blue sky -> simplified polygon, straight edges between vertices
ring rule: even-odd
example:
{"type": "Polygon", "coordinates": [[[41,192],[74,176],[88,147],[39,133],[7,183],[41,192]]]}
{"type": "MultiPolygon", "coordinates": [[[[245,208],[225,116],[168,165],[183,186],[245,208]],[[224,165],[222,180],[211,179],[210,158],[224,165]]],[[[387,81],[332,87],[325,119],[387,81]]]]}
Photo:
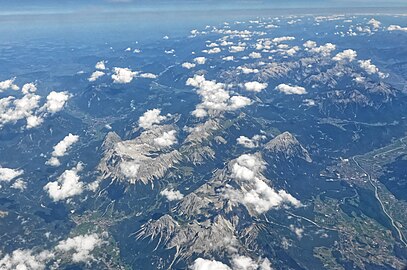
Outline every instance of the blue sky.
{"type": "Polygon", "coordinates": [[[358,7],[396,7],[398,6],[407,7],[407,0],[391,0],[387,1],[383,0],[234,0],[236,1],[228,0],[0,0],[0,5],[2,8],[2,12],[24,13],[25,12],[65,12],[87,10],[98,10],[107,11],[105,10],[152,9],[176,10],[183,9],[212,9],[221,8],[226,9],[265,8],[313,8],[358,7]]]}

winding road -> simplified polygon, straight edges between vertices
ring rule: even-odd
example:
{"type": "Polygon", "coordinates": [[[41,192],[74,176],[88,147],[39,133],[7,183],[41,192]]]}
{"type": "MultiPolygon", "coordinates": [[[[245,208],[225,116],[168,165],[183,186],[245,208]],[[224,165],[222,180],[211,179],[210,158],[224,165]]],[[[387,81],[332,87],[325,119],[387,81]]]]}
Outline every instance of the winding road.
{"type": "Polygon", "coordinates": [[[371,185],[374,187],[375,191],[375,196],[376,198],[379,202],[383,211],[386,215],[391,221],[392,225],[394,228],[398,233],[400,241],[407,247],[407,243],[404,239],[403,233],[401,231],[394,220],[386,210],[383,203],[380,198],[378,192],[378,188],[372,179],[370,174],[362,167],[356,159],[356,156],[355,156],[351,158],[355,163],[368,177],[368,179],[371,185]]]}

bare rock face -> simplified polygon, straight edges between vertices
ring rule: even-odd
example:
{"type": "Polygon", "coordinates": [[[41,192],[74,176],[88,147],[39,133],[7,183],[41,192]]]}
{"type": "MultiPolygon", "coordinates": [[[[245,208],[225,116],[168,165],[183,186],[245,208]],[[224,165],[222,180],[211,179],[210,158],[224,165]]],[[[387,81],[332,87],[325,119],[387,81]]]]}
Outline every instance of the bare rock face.
{"type": "Polygon", "coordinates": [[[184,258],[188,258],[195,254],[209,254],[224,255],[228,253],[228,249],[235,249],[240,247],[239,242],[235,235],[235,229],[231,222],[220,215],[215,216],[212,220],[206,220],[202,222],[193,221],[186,224],[180,225],[177,222],[167,215],[166,215],[157,220],[148,222],[142,227],[138,235],[138,238],[148,238],[146,237],[156,238],[159,236],[160,243],[163,243],[168,249],[175,248],[180,252],[175,255],[184,258]]]}
{"type": "Polygon", "coordinates": [[[207,159],[214,159],[215,153],[210,144],[210,140],[214,133],[220,129],[222,129],[218,119],[209,119],[207,121],[192,128],[191,129],[190,133],[185,140],[180,150],[187,162],[191,162],[195,165],[203,163],[207,159]]]}
{"type": "Polygon", "coordinates": [[[181,154],[177,151],[168,146],[157,143],[156,139],[163,135],[165,132],[169,132],[175,129],[173,125],[166,125],[162,126],[157,126],[151,129],[142,132],[140,136],[134,139],[122,141],[116,133],[111,132],[107,135],[103,145],[104,151],[104,155],[100,162],[98,167],[101,173],[103,179],[110,178],[115,180],[126,181],[133,183],[140,181],[146,184],[149,182],[164,176],[168,169],[175,165],[181,158],[181,154]]]}
{"type": "Polygon", "coordinates": [[[282,63],[274,62],[266,65],[255,77],[258,80],[262,80],[267,81],[267,80],[280,78],[287,75],[290,71],[299,67],[299,63],[297,62],[288,62],[282,63]]]}
{"type": "Polygon", "coordinates": [[[308,152],[299,142],[295,137],[295,136],[288,132],[284,132],[273,139],[267,143],[264,147],[267,150],[274,153],[282,155],[288,159],[296,157],[303,159],[308,162],[313,162],[308,152]]]}
{"type": "Polygon", "coordinates": [[[301,203],[284,190],[276,190],[271,187],[271,181],[267,180],[262,174],[266,164],[262,158],[261,152],[251,154],[244,154],[226,164],[224,168],[214,172],[212,178],[197,189],[186,196],[173,209],[171,215],[165,215],[156,220],[151,220],[142,226],[138,233],[138,238],[160,239],[158,243],[169,249],[174,247],[178,253],[174,257],[190,258],[196,254],[229,258],[238,252],[250,253],[246,246],[254,247],[261,228],[255,221],[263,213],[273,209],[277,209],[282,206],[286,207],[291,206],[298,207],[301,203]]]}

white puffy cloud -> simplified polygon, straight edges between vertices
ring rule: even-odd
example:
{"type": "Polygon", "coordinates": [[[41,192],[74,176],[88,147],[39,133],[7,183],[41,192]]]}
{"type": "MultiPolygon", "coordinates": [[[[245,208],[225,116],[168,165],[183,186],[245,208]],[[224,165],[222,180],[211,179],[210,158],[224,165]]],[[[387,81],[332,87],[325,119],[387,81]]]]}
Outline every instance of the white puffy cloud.
{"type": "Polygon", "coordinates": [[[209,260],[201,258],[197,258],[194,262],[194,263],[190,268],[193,270],[231,270],[231,268],[225,264],[224,264],[221,262],[214,260],[209,260]]]}
{"type": "Polygon", "coordinates": [[[48,160],[46,164],[53,166],[59,166],[60,164],[58,157],[63,157],[66,153],[71,147],[74,144],[79,140],[79,136],[69,133],[66,137],[53,147],[54,149],[52,153],[52,157],[48,160]]]}
{"type": "Polygon", "coordinates": [[[26,126],[28,130],[29,129],[36,127],[42,124],[44,120],[44,119],[39,116],[31,115],[30,115],[26,118],[27,124],[26,126]]]}
{"type": "Polygon", "coordinates": [[[26,189],[26,182],[25,182],[21,179],[17,179],[11,186],[11,188],[20,190],[22,191],[26,189]]]}
{"type": "Polygon", "coordinates": [[[160,192],[161,195],[166,197],[169,201],[181,200],[184,196],[180,191],[172,189],[165,189],[160,192]]]}
{"type": "Polygon", "coordinates": [[[291,48],[286,50],[282,50],[281,53],[284,54],[291,56],[295,55],[300,49],[300,47],[296,46],[295,46],[291,48]]]}
{"type": "Polygon", "coordinates": [[[53,91],[47,96],[47,100],[45,104],[42,109],[44,109],[48,112],[52,114],[53,114],[62,110],[68,100],[69,100],[70,96],[68,92],[57,92],[53,91]]]}
{"type": "Polygon", "coordinates": [[[256,69],[249,68],[245,66],[240,66],[238,67],[237,68],[237,69],[242,71],[244,74],[259,73],[259,71],[260,70],[256,69]]]}
{"type": "Polygon", "coordinates": [[[372,64],[370,59],[368,60],[362,60],[358,61],[359,64],[361,68],[365,70],[368,74],[374,74],[379,72],[379,69],[373,64],[372,64]]]}
{"type": "Polygon", "coordinates": [[[176,135],[176,131],[174,130],[170,130],[172,131],[165,132],[160,136],[156,138],[154,138],[154,144],[160,147],[167,147],[171,146],[176,143],[177,143],[176,135]]]}
{"type": "Polygon", "coordinates": [[[147,110],[139,119],[139,127],[141,127],[145,129],[150,129],[154,124],[158,124],[162,121],[166,119],[166,117],[161,115],[160,116],[161,110],[157,109],[153,109],[151,110],[147,110]]]}
{"type": "Polygon", "coordinates": [[[35,253],[31,250],[25,249],[16,249],[11,254],[7,254],[2,258],[0,260],[0,269],[5,270],[41,270],[45,269],[47,261],[53,258],[54,254],[48,251],[44,251],[39,253],[35,253]]]}
{"type": "Polygon", "coordinates": [[[260,92],[265,89],[267,88],[268,84],[266,83],[260,83],[256,81],[252,81],[254,82],[246,82],[244,85],[244,87],[247,91],[260,92]]]}
{"type": "Polygon", "coordinates": [[[196,108],[191,114],[196,117],[199,118],[203,118],[207,116],[208,114],[206,110],[202,108],[196,108]]]}
{"type": "Polygon", "coordinates": [[[214,47],[214,48],[209,49],[211,50],[203,50],[204,53],[211,54],[216,54],[221,52],[221,49],[218,47],[214,47]]]}
{"type": "Polygon", "coordinates": [[[139,73],[135,72],[134,72],[128,68],[122,68],[116,67],[113,69],[114,73],[111,77],[112,78],[114,83],[124,84],[129,83],[133,80],[133,78],[139,73]]]}
{"type": "MultiPolygon", "coordinates": [[[[0,127],[8,123],[15,123],[19,120],[30,117],[39,106],[39,102],[41,97],[37,95],[29,93],[23,96],[22,98],[18,99],[12,96],[9,96],[5,98],[0,99],[0,127]]],[[[29,125],[34,124],[31,119],[29,125]]]]}
{"type": "Polygon", "coordinates": [[[372,19],[368,21],[368,25],[369,24],[376,30],[380,28],[381,24],[381,22],[373,18],[372,19]]]}
{"type": "Polygon", "coordinates": [[[273,38],[272,41],[274,43],[280,43],[282,42],[295,40],[295,37],[289,36],[282,36],[284,37],[273,38]]]}
{"type": "Polygon", "coordinates": [[[237,139],[237,143],[247,148],[253,148],[258,147],[260,141],[266,138],[264,135],[255,135],[251,138],[249,138],[245,136],[241,136],[238,138],[237,139]]]}
{"type": "Polygon", "coordinates": [[[206,45],[206,46],[211,48],[220,46],[216,43],[212,42],[212,43],[206,45]]]}
{"type": "Polygon", "coordinates": [[[223,57],[222,60],[227,61],[233,61],[234,60],[234,56],[225,56],[227,57],[223,57]]]}
{"type": "Polygon", "coordinates": [[[290,230],[294,232],[298,238],[299,239],[301,239],[303,236],[304,229],[302,228],[295,227],[295,226],[291,224],[290,226],[290,230]]]}
{"type": "Polygon", "coordinates": [[[92,82],[96,81],[96,80],[104,75],[105,75],[105,73],[101,71],[95,71],[95,73],[94,71],[88,79],[88,81],[92,82]]]}
{"type": "Polygon", "coordinates": [[[249,57],[254,59],[261,58],[262,57],[260,53],[256,52],[251,52],[249,55],[249,57]]]}
{"type": "Polygon", "coordinates": [[[188,62],[184,62],[182,65],[183,68],[190,69],[195,67],[196,65],[196,64],[188,62]]]}
{"type": "Polygon", "coordinates": [[[156,79],[157,77],[157,75],[152,73],[144,73],[140,74],[140,77],[143,78],[156,79]]]}
{"type": "Polygon", "coordinates": [[[140,164],[133,161],[122,161],[120,165],[120,170],[122,174],[129,178],[134,178],[138,176],[138,172],[140,168],[140,164]]]}
{"type": "Polygon", "coordinates": [[[96,63],[95,68],[100,70],[104,70],[106,69],[105,64],[105,62],[104,61],[100,61],[96,63]]]}
{"type": "Polygon", "coordinates": [[[257,270],[259,266],[254,260],[249,257],[239,255],[232,258],[232,266],[233,270],[257,270]]]}
{"type": "Polygon", "coordinates": [[[231,177],[237,179],[241,189],[236,189],[228,186],[225,192],[225,197],[229,198],[232,202],[245,204],[246,208],[258,214],[264,213],[273,208],[277,208],[285,204],[289,204],[297,207],[302,206],[300,202],[290,194],[283,190],[276,191],[265,182],[261,173],[265,167],[265,163],[257,154],[243,154],[236,159],[231,167],[231,177]]]}
{"type": "Polygon", "coordinates": [[[205,64],[207,59],[204,57],[196,57],[195,59],[194,57],[194,62],[197,64],[201,65],[205,64]]]}
{"type": "Polygon", "coordinates": [[[0,82],[0,94],[2,91],[9,90],[7,89],[15,90],[15,91],[19,90],[19,87],[15,84],[14,83],[14,82],[16,78],[12,78],[12,79],[5,80],[0,82]]]}
{"type": "Polygon", "coordinates": [[[90,254],[95,248],[99,247],[103,244],[103,240],[94,232],[93,234],[81,235],[76,236],[59,242],[55,249],[57,251],[72,255],[72,261],[76,263],[81,262],[87,262],[95,258],[90,254]]]}
{"type": "Polygon", "coordinates": [[[310,51],[308,52],[319,54],[323,56],[329,56],[333,50],[334,51],[336,49],[336,45],[335,45],[331,43],[326,43],[325,45],[317,46],[316,42],[309,40],[303,44],[307,51],[310,51]]]}
{"type": "Polygon", "coordinates": [[[398,25],[391,25],[386,29],[389,31],[402,31],[406,32],[407,31],[407,27],[402,27],[398,25]]]}
{"type": "Polygon", "coordinates": [[[41,97],[35,93],[37,89],[36,85],[32,83],[28,83],[23,86],[22,91],[23,95],[20,99],[13,96],[4,97],[0,99],[0,128],[6,124],[15,123],[20,120],[26,119],[26,128],[28,129],[36,127],[43,123],[45,117],[48,112],[52,114],[61,110],[70,96],[67,92],[51,92],[47,97],[46,103],[40,108],[39,108],[41,97]]]}
{"type": "Polygon", "coordinates": [[[82,165],[78,163],[77,167],[65,171],[59,176],[57,181],[47,183],[44,187],[44,190],[47,191],[50,197],[54,201],[58,201],[66,199],[82,193],[84,188],[84,184],[80,181],[80,177],[78,176],[78,172],[82,170],[82,165]]]}
{"type": "Polygon", "coordinates": [[[288,95],[294,94],[299,95],[306,94],[307,92],[305,88],[304,87],[296,86],[292,86],[285,84],[279,84],[276,88],[276,90],[280,90],[279,91],[288,95]]]}
{"type": "Polygon", "coordinates": [[[332,59],[332,60],[340,62],[345,61],[351,62],[356,59],[357,55],[356,51],[355,51],[351,49],[347,49],[339,53],[335,56],[332,59]]]}
{"type": "Polygon", "coordinates": [[[230,101],[230,103],[228,107],[231,110],[236,110],[242,108],[251,104],[252,103],[250,99],[246,97],[240,96],[232,96],[229,101],[230,101]]]}
{"type": "Polygon", "coordinates": [[[19,170],[15,169],[7,168],[0,167],[0,182],[2,181],[6,181],[8,182],[23,174],[24,172],[23,170],[19,170]]]}
{"type": "Polygon", "coordinates": [[[317,42],[309,40],[307,41],[303,44],[304,47],[309,49],[314,48],[315,48],[317,44],[315,43],[317,42]]]}
{"type": "Polygon", "coordinates": [[[226,85],[222,83],[217,83],[216,81],[206,80],[203,75],[194,75],[194,77],[187,79],[186,85],[192,86],[198,89],[197,92],[202,98],[202,102],[196,106],[196,110],[191,113],[197,117],[205,117],[208,113],[208,111],[215,112],[220,112],[230,110],[236,110],[248,105],[251,103],[250,99],[240,96],[232,96],[231,98],[229,91],[226,90],[226,85]]]}
{"type": "Polygon", "coordinates": [[[229,48],[229,52],[231,53],[235,53],[244,51],[247,48],[243,45],[233,45],[235,46],[230,46],[229,48]]]}
{"type": "Polygon", "coordinates": [[[35,84],[33,83],[27,83],[23,85],[22,89],[22,93],[25,94],[33,93],[37,91],[37,88],[35,84]]]}

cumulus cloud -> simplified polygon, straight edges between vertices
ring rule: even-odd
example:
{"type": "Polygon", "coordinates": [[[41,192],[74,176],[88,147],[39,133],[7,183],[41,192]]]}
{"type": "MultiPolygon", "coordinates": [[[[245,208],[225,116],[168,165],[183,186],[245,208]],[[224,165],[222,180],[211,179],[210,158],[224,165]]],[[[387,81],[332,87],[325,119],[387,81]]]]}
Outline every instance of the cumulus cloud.
{"type": "Polygon", "coordinates": [[[249,57],[255,59],[261,58],[262,57],[260,53],[256,52],[253,52],[249,54],[249,57]]]}
{"type": "Polygon", "coordinates": [[[251,100],[249,98],[241,96],[232,96],[230,99],[230,105],[227,107],[231,110],[236,110],[242,108],[251,104],[251,100]]]}
{"type": "Polygon", "coordinates": [[[204,57],[196,57],[195,59],[194,57],[194,62],[199,65],[201,65],[205,64],[207,59],[204,57]]]}
{"type": "Polygon", "coordinates": [[[235,46],[230,46],[229,48],[229,52],[232,53],[236,53],[244,51],[246,48],[245,46],[241,45],[233,45],[235,46]]]}
{"type": "Polygon", "coordinates": [[[218,47],[214,47],[216,48],[212,48],[209,50],[203,50],[204,53],[211,54],[216,54],[221,52],[221,49],[218,47]]]}
{"type": "Polygon", "coordinates": [[[88,79],[88,81],[92,82],[96,81],[96,80],[104,75],[105,75],[105,73],[101,71],[95,71],[95,73],[94,71],[88,79]]]}
{"type": "Polygon", "coordinates": [[[161,110],[157,109],[153,109],[151,110],[147,110],[139,119],[138,124],[139,122],[139,127],[141,127],[145,129],[149,129],[153,127],[154,124],[158,124],[162,121],[166,119],[166,117],[161,115],[160,116],[161,110]]]}
{"type": "Polygon", "coordinates": [[[166,188],[160,192],[161,195],[166,197],[168,199],[166,200],[172,201],[179,200],[183,199],[184,196],[180,191],[172,189],[168,189],[166,188]]]}
{"type": "Polygon", "coordinates": [[[267,88],[268,84],[266,83],[260,83],[256,81],[252,81],[254,82],[246,82],[244,85],[244,87],[247,91],[260,92],[265,89],[267,88]]]}
{"type": "Polygon", "coordinates": [[[136,72],[134,72],[128,68],[122,68],[116,67],[113,69],[114,73],[111,77],[112,78],[114,83],[123,84],[130,83],[133,79],[138,73],[136,72]]]}
{"type": "Polygon", "coordinates": [[[44,187],[44,190],[47,191],[50,197],[54,201],[58,201],[67,199],[74,196],[82,193],[84,188],[84,184],[80,181],[80,177],[78,176],[78,172],[82,170],[82,165],[78,164],[76,167],[65,171],[58,177],[57,181],[47,183],[44,187]]]}
{"type": "Polygon", "coordinates": [[[368,21],[368,25],[369,24],[376,30],[380,28],[381,24],[381,22],[373,18],[372,19],[368,21]]]}
{"type": "Polygon", "coordinates": [[[280,43],[282,42],[295,40],[295,37],[289,36],[282,36],[284,37],[280,37],[272,39],[272,42],[275,43],[280,43]]]}
{"type": "Polygon", "coordinates": [[[277,208],[285,204],[289,204],[297,207],[302,206],[300,202],[290,194],[283,190],[276,191],[266,183],[261,174],[265,167],[265,163],[258,154],[245,154],[240,156],[234,161],[232,162],[231,169],[231,177],[237,180],[240,187],[240,189],[236,189],[228,186],[225,192],[225,197],[229,198],[232,202],[241,203],[246,206],[247,210],[253,211],[258,214],[264,213],[273,208],[277,208]]]}
{"type": "Polygon", "coordinates": [[[187,79],[186,85],[192,86],[198,89],[197,92],[202,98],[202,102],[196,106],[196,110],[191,113],[197,117],[204,117],[208,115],[208,111],[215,112],[220,112],[230,110],[236,110],[248,105],[252,102],[246,97],[236,95],[231,97],[229,91],[226,90],[226,85],[212,80],[206,80],[203,75],[194,75],[194,77],[187,79]]]}
{"type": "Polygon", "coordinates": [[[18,121],[26,118],[26,128],[28,129],[36,127],[43,123],[44,119],[47,115],[47,113],[55,113],[61,110],[70,96],[67,92],[59,92],[52,91],[47,97],[46,103],[40,108],[40,103],[41,97],[35,93],[37,89],[36,85],[32,83],[27,83],[22,88],[23,97],[19,98],[12,96],[5,97],[0,99],[0,128],[6,124],[19,122],[18,121]]]}
{"type": "Polygon", "coordinates": [[[99,247],[103,244],[103,240],[95,233],[91,234],[83,235],[76,236],[59,242],[55,249],[55,250],[72,255],[72,261],[76,263],[83,262],[87,262],[95,258],[90,254],[95,248],[99,247]]]}
{"type": "Polygon", "coordinates": [[[227,61],[233,61],[234,60],[234,56],[225,56],[227,57],[223,57],[222,60],[227,61]]]}
{"type": "Polygon", "coordinates": [[[368,74],[374,74],[379,72],[379,69],[373,64],[372,64],[370,59],[368,60],[362,60],[358,61],[359,64],[361,68],[365,70],[368,74]]]}
{"type": "Polygon", "coordinates": [[[402,27],[398,25],[391,25],[386,29],[389,31],[402,31],[406,32],[407,31],[407,27],[402,27]]]}
{"type": "Polygon", "coordinates": [[[254,270],[258,269],[259,265],[252,259],[249,257],[239,255],[232,258],[232,266],[233,270],[254,270]]]}
{"type": "MultiPolygon", "coordinates": [[[[0,127],[8,123],[15,123],[19,120],[29,117],[33,115],[35,111],[39,106],[39,102],[41,98],[40,96],[30,93],[23,96],[22,98],[18,99],[12,96],[9,96],[5,98],[0,99],[0,127]]],[[[31,127],[34,123],[31,118],[29,125],[31,127]]]]}
{"type": "Polygon", "coordinates": [[[33,83],[27,83],[23,85],[22,89],[22,93],[25,94],[33,93],[37,91],[37,88],[35,84],[33,83]]]}
{"type": "Polygon", "coordinates": [[[69,100],[70,96],[68,92],[58,92],[52,91],[46,98],[47,100],[45,104],[42,109],[45,110],[50,113],[53,114],[62,110],[68,100],[69,100]]]}
{"type": "Polygon", "coordinates": [[[334,51],[336,49],[336,45],[335,45],[331,43],[326,43],[325,45],[317,46],[316,42],[309,40],[308,41],[303,44],[303,45],[306,49],[308,51],[312,53],[319,54],[323,56],[329,56],[333,50],[334,51]]]}
{"type": "Polygon", "coordinates": [[[165,132],[160,136],[156,138],[154,138],[154,144],[160,147],[167,147],[171,146],[176,143],[177,143],[176,135],[176,131],[174,130],[170,130],[172,131],[165,132]]]}
{"type": "Polygon", "coordinates": [[[193,270],[231,270],[231,268],[225,264],[224,264],[221,262],[214,260],[209,260],[201,258],[197,258],[194,262],[194,263],[190,268],[193,270]]]}
{"type": "Polygon", "coordinates": [[[27,123],[26,125],[27,129],[30,129],[38,126],[42,124],[44,120],[44,119],[39,116],[31,115],[29,115],[26,119],[27,123]]]}
{"type": "Polygon", "coordinates": [[[156,79],[157,77],[157,75],[152,73],[144,73],[140,74],[140,77],[143,78],[156,79]]]}
{"type": "Polygon", "coordinates": [[[259,70],[258,69],[254,69],[243,66],[236,67],[238,68],[236,69],[241,70],[244,74],[259,73],[259,70]]]}
{"type": "Polygon", "coordinates": [[[5,270],[41,270],[45,269],[47,261],[48,261],[54,257],[53,253],[48,251],[44,251],[39,253],[35,253],[31,250],[25,249],[16,249],[11,254],[7,254],[2,258],[0,260],[0,269],[5,270]]]}
{"type": "Polygon", "coordinates": [[[267,138],[263,135],[255,135],[251,138],[249,138],[245,136],[239,136],[241,137],[237,138],[237,142],[238,144],[243,146],[247,148],[254,148],[259,146],[259,142],[264,139],[267,138]]]}
{"type": "Polygon", "coordinates": [[[66,155],[66,153],[71,147],[74,144],[79,140],[79,136],[69,133],[66,137],[57,144],[54,147],[54,149],[52,153],[52,157],[45,163],[52,166],[59,166],[60,164],[58,157],[62,157],[62,156],[66,155]]]}
{"type": "Polygon", "coordinates": [[[14,83],[14,82],[16,78],[12,78],[12,79],[5,80],[0,82],[0,93],[4,91],[9,89],[17,91],[18,89],[19,91],[19,87],[15,84],[14,83]]]}
{"type": "Polygon", "coordinates": [[[356,51],[355,51],[351,49],[347,49],[339,53],[335,56],[332,59],[332,60],[340,62],[345,61],[351,62],[356,59],[357,55],[356,51]]]}
{"type": "Polygon", "coordinates": [[[138,172],[140,168],[140,164],[133,161],[122,161],[120,165],[120,170],[125,176],[130,178],[134,178],[138,176],[138,172]]]}
{"type": "Polygon", "coordinates": [[[299,239],[301,239],[303,236],[304,229],[302,228],[295,227],[295,226],[291,224],[290,226],[290,230],[294,232],[298,238],[299,239]]]}
{"type": "Polygon", "coordinates": [[[24,171],[23,170],[19,170],[15,169],[7,168],[0,167],[0,182],[3,181],[9,182],[10,181],[16,178],[24,173],[24,171]]]}
{"type": "Polygon", "coordinates": [[[26,182],[25,182],[21,179],[17,179],[11,186],[11,188],[20,190],[22,191],[26,189],[26,182]]]}
{"type": "Polygon", "coordinates": [[[276,90],[280,90],[279,91],[288,95],[294,94],[299,95],[306,94],[307,92],[305,88],[304,87],[296,86],[292,86],[285,84],[279,84],[276,88],[276,90]]]}
{"type": "Polygon", "coordinates": [[[100,61],[96,63],[95,68],[100,70],[104,70],[106,69],[105,64],[105,62],[104,61],[100,61]]]}
{"type": "Polygon", "coordinates": [[[182,65],[183,68],[190,69],[195,67],[196,65],[196,64],[188,62],[184,62],[182,65]]]}

